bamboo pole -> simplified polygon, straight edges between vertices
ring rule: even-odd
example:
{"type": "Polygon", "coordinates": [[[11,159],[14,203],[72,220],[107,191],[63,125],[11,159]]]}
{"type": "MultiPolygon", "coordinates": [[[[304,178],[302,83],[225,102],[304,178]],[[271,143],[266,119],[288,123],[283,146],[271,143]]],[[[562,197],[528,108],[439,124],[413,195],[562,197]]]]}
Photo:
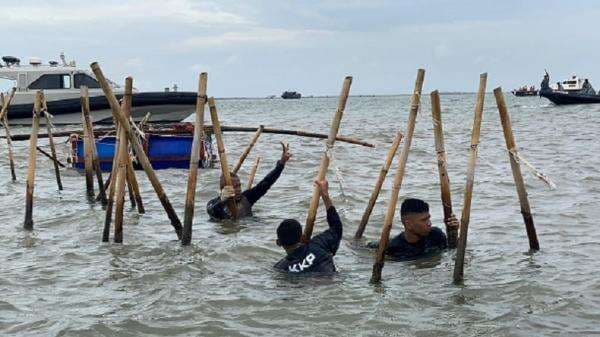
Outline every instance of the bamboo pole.
{"type": "MultiPolygon", "coordinates": [[[[321,162],[316,180],[323,180],[325,179],[329,164],[329,150],[333,148],[340,124],[344,112],[350,89],[352,81],[352,76],[347,76],[344,80],[341,92],[338,100],[336,112],[333,119],[326,145],[326,148],[321,157],[321,162]]],[[[313,230],[320,198],[320,189],[317,184],[313,190],[303,235],[306,241],[310,240],[313,230]]]]}
{"type": "Polygon", "coordinates": [[[517,148],[512,130],[511,122],[502,91],[503,90],[499,87],[493,90],[494,92],[500,116],[507,149],[509,154],[510,163],[513,176],[515,183],[522,214],[524,221],[529,242],[530,249],[534,251],[539,250],[539,243],[536,232],[524,182],[519,164],[515,157],[518,156],[517,148]]]}
{"type": "Polygon", "coordinates": [[[356,240],[361,239],[371,214],[376,202],[382,186],[393,160],[403,136],[402,132],[397,132],[397,133],[389,150],[388,150],[386,158],[380,172],[374,188],[370,198],[368,202],[367,207],[364,212],[354,237],[356,240]]]}
{"type": "MultiPolygon", "coordinates": [[[[123,243],[123,224],[124,202],[124,195],[127,170],[126,171],[128,152],[128,144],[125,130],[121,125],[118,140],[119,138],[119,143],[118,152],[115,154],[117,158],[117,166],[115,183],[116,195],[115,219],[114,226],[114,243],[123,243]]],[[[130,116],[132,96],[133,80],[131,77],[127,77],[125,81],[125,90],[122,105],[122,111],[126,118],[130,116]]]]}
{"type": "Polygon", "coordinates": [[[464,260],[467,242],[468,231],[468,227],[470,219],[470,215],[472,195],[474,184],[474,180],[481,124],[483,115],[483,111],[487,77],[487,73],[482,73],[480,77],[474,116],[473,129],[471,139],[470,153],[467,172],[467,178],[460,224],[460,232],[457,247],[456,257],[453,278],[455,284],[459,284],[463,281],[464,269],[464,260]]]}
{"type": "MultiPolygon", "coordinates": [[[[437,90],[430,93],[435,145],[440,184],[441,199],[443,207],[443,211],[445,223],[449,220],[453,213],[451,198],[451,192],[449,178],[447,170],[447,160],[444,142],[443,127],[441,115],[441,107],[439,94],[437,90]]],[[[446,230],[448,246],[451,249],[457,248],[456,247],[458,236],[458,229],[454,229],[446,225],[446,230]]]]}
{"type": "Polygon", "coordinates": [[[131,187],[136,206],[139,214],[144,214],[145,210],[139,187],[139,184],[137,180],[133,166],[129,153],[127,156],[127,177],[129,184],[131,187]]]}
{"type": "Polygon", "coordinates": [[[88,136],[89,143],[91,147],[91,152],[93,168],[96,175],[99,193],[98,197],[102,204],[105,205],[108,203],[105,191],[105,186],[103,178],[96,146],[94,134],[93,127],[90,116],[89,99],[89,92],[87,86],[81,86],[80,91],[81,95],[81,99],[82,113],[86,127],[89,132],[88,136]]]}
{"type": "Polygon", "coordinates": [[[109,176],[108,180],[106,184],[108,191],[107,201],[105,213],[105,219],[102,238],[102,242],[108,242],[110,234],[110,227],[112,220],[115,193],[116,191],[116,185],[118,164],[118,155],[120,151],[120,145],[121,141],[120,137],[122,128],[119,124],[117,127],[117,135],[115,139],[115,147],[113,157],[111,172],[109,176]]]}
{"type": "Polygon", "coordinates": [[[128,194],[131,206],[131,208],[136,208],[136,199],[135,199],[133,190],[132,185],[130,180],[130,176],[128,170],[126,172],[126,179],[128,194]]]}
{"type": "Polygon", "coordinates": [[[254,162],[250,172],[247,185],[247,189],[251,189],[253,184],[254,179],[256,174],[257,169],[261,159],[261,156],[257,156],[254,162]]]}
{"type": "Polygon", "coordinates": [[[44,95],[42,100],[44,116],[46,121],[46,125],[49,143],[51,151],[53,165],[57,184],[59,191],[63,189],[58,162],[54,140],[52,134],[52,126],[51,119],[52,115],[48,113],[47,103],[44,95]]]}
{"type": "MultiPolygon", "coordinates": [[[[226,186],[232,186],[231,176],[230,173],[224,144],[223,140],[215,102],[213,97],[210,97],[208,100],[211,118],[213,125],[214,133],[217,143],[219,155],[221,170],[226,186]]],[[[227,203],[227,205],[233,219],[237,218],[238,211],[237,206],[235,201],[232,197],[227,203]]]]}
{"type": "Polygon", "coordinates": [[[424,81],[425,69],[419,69],[417,75],[414,90],[411,99],[410,111],[407,124],[406,134],[402,149],[398,159],[398,164],[392,186],[392,191],[382,230],[381,237],[376,255],[372,273],[371,282],[376,283],[380,282],[381,278],[381,274],[384,264],[385,252],[388,245],[390,233],[403,178],[415,127],[416,119],[420,104],[420,98],[424,81]]]}
{"type": "Polygon", "coordinates": [[[264,129],[264,125],[260,125],[253,137],[238,160],[232,172],[237,173],[241,167],[246,158],[256,143],[259,137],[263,131],[264,129]]]}
{"type": "Polygon", "coordinates": [[[2,100],[2,109],[0,112],[0,119],[5,129],[7,144],[8,152],[8,156],[11,174],[12,181],[16,181],[16,173],[14,161],[14,151],[13,151],[11,135],[8,120],[8,109],[11,103],[13,98],[16,91],[16,88],[13,87],[11,92],[7,100],[5,101],[3,92],[1,96],[2,100]]]}
{"type": "Polygon", "coordinates": [[[190,245],[192,237],[192,226],[194,214],[196,188],[197,184],[197,175],[199,163],[200,148],[203,143],[204,137],[204,114],[206,101],[207,87],[207,73],[203,72],[199,77],[198,91],[195,115],[194,134],[190,157],[190,164],[187,185],[185,211],[184,216],[183,232],[181,244],[185,246],[190,245]]]}
{"type": "Polygon", "coordinates": [[[84,157],[85,178],[86,184],[86,192],[89,199],[93,198],[95,194],[94,192],[93,173],[92,147],[91,141],[91,137],[93,133],[88,129],[87,124],[82,114],[83,137],[84,157]]]}
{"type": "Polygon", "coordinates": [[[41,147],[37,146],[36,149],[42,154],[48,158],[52,161],[54,162],[59,166],[63,168],[67,167],[62,163],[56,159],[50,154],[44,151],[41,147]]]}
{"type": "Polygon", "coordinates": [[[151,165],[149,160],[140,142],[133,132],[128,119],[124,117],[117,100],[110,85],[104,76],[98,64],[94,62],[91,67],[104,92],[111,107],[114,116],[125,129],[128,138],[132,145],[140,163],[143,168],[171,222],[176,232],[178,239],[181,239],[182,228],[181,223],[151,165]]]}
{"type": "Polygon", "coordinates": [[[39,119],[42,108],[42,99],[43,95],[42,91],[37,91],[36,93],[32,121],[32,127],[29,148],[28,171],[26,185],[26,204],[24,226],[24,230],[33,230],[33,221],[32,217],[33,205],[33,198],[35,179],[37,137],[40,122],[39,119]]]}

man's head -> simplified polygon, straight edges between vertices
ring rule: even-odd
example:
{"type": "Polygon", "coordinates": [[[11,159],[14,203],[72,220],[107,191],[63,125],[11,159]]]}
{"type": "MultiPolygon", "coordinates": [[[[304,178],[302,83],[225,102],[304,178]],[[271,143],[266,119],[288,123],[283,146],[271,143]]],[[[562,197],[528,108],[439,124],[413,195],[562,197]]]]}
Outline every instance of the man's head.
{"type": "Polygon", "coordinates": [[[410,199],[405,199],[401,206],[401,220],[405,228],[405,231],[420,237],[425,237],[431,232],[431,225],[429,209],[429,206],[424,200],[408,198],[410,199]]]}
{"type": "Polygon", "coordinates": [[[287,247],[291,247],[299,243],[300,243],[302,235],[302,226],[297,220],[293,219],[284,219],[279,225],[277,229],[277,245],[281,246],[285,249],[287,247]]]}
{"type": "MultiPolygon", "coordinates": [[[[230,174],[233,188],[235,193],[235,197],[236,199],[240,197],[242,192],[241,189],[241,185],[240,180],[237,174],[232,172],[230,174]]],[[[223,189],[225,185],[225,180],[223,175],[221,175],[220,180],[220,189],[223,189]]]]}

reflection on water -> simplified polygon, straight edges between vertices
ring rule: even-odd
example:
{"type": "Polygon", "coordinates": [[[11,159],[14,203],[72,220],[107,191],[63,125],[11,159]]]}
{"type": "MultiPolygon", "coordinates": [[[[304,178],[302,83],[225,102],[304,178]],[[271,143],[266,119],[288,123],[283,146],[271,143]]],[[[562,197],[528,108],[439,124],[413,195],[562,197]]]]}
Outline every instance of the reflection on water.
{"type": "MultiPolygon", "coordinates": [[[[51,163],[39,157],[34,206],[35,232],[21,231],[24,208],[24,185],[27,161],[27,142],[15,143],[18,182],[12,184],[5,154],[0,156],[0,257],[3,262],[0,277],[0,334],[19,336],[251,336],[266,335],[447,336],[587,336],[600,334],[600,285],[595,271],[599,269],[600,237],[597,227],[600,182],[599,105],[556,107],[541,99],[506,97],[521,155],[555,181],[559,188],[551,190],[523,169],[542,251],[530,253],[493,96],[487,95],[472,207],[464,286],[451,284],[454,252],[448,251],[417,261],[385,262],[382,285],[369,285],[374,252],[363,248],[364,242],[378,239],[390,192],[392,172],[387,178],[362,241],[352,239],[388,148],[397,130],[405,130],[409,96],[350,97],[340,133],[377,143],[375,150],[341,143],[333,149],[335,165],[329,172],[331,193],[344,223],[344,238],[335,260],[340,274],[323,278],[288,276],[270,269],[286,253],[275,245],[275,228],[284,217],[304,222],[324,141],[288,136],[263,134],[239,173],[244,181],[256,154],[263,156],[256,179],[268,173],[280,156],[280,141],[288,141],[294,155],[278,182],[254,208],[254,216],[235,223],[214,223],[205,215],[206,202],[218,194],[218,168],[200,171],[192,247],[179,247],[172,227],[146,178],[139,172],[146,213],[140,216],[128,207],[124,222],[124,245],[100,243],[104,214],[101,205],[86,202],[84,177],[72,171],[63,175],[64,191],[57,193],[51,163]]],[[[337,98],[310,98],[292,101],[252,99],[217,101],[223,125],[267,126],[327,133],[337,98]]],[[[430,202],[433,224],[443,228],[437,169],[429,104],[426,100],[420,113],[400,197],[420,197],[430,202]]],[[[441,95],[454,213],[460,214],[473,115],[474,95],[441,95]]],[[[187,170],[168,170],[157,172],[175,208],[183,215],[187,170]]],[[[252,133],[226,133],[225,140],[230,158],[238,158],[252,133]]],[[[326,229],[325,213],[320,208],[314,233],[326,229]]],[[[392,236],[402,230],[396,215],[392,236]]],[[[13,133],[28,132],[28,128],[16,128],[13,133]]]]}

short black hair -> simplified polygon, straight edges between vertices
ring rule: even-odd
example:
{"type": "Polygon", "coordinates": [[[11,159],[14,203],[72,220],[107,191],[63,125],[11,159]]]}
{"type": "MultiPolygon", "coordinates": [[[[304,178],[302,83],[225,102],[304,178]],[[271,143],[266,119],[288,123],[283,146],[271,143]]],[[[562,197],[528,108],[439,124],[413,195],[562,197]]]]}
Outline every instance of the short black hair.
{"type": "Polygon", "coordinates": [[[429,205],[425,201],[418,199],[413,198],[409,198],[404,200],[401,206],[401,216],[404,216],[411,213],[421,213],[428,212],[429,210],[429,205]]]}
{"type": "Polygon", "coordinates": [[[277,235],[279,242],[282,246],[290,246],[300,242],[301,237],[302,233],[302,226],[297,220],[293,219],[284,219],[279,225],[277,229],[277,235]]]}

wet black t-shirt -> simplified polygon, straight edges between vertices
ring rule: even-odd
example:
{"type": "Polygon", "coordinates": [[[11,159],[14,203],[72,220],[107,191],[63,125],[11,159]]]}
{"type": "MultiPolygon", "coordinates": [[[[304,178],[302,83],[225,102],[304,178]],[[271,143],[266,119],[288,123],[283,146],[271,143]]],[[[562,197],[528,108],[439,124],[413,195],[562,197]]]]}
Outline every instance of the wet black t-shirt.
{"type": "MultiPolygon", "coordinates": [[[[280,161],[278,161],[276,167],[260,182],[254,187],[243,192],[239,200],[237,200],[238,212],[238,218],[252,215],[252,206],[263,196],[264,196],[269,189],[277,180],[281,174],[284,168],[284,164],[280,161]]],[[[207,207],[207,212],[212,220],[231,219],[231,214],[225,202],[220,200],[220,197],[216,197],[208,202],[207,207]]]]}
{"type": "Polygon", "coordinates": [[[291,273],[320,272],[318,273],[332,273],[336,272],[336,268],[333,259],[339,247],[342,236],[343,227],[338,214],[334,206],[327,208],[327,221],[329,225],[329,229],[315,236],[306,244],[299,247],[275,264],[274,268],[283,271],[291,273]]]}
{"type": "MultiPolygon", "coordinates": [[[[422,238],[416,243],[408,243],[403,232],[395,237],[390,241],[386,250],[386,255],[397,260],[408,260],[415,259],[442,251],[447,248],[447,238],[443,231],[439,228],[433,227],[428,236],[422,238]]],[[[371,248],[375,248],[378,246],[378,242],[372,242],[367,245],[371,248]]]]}

